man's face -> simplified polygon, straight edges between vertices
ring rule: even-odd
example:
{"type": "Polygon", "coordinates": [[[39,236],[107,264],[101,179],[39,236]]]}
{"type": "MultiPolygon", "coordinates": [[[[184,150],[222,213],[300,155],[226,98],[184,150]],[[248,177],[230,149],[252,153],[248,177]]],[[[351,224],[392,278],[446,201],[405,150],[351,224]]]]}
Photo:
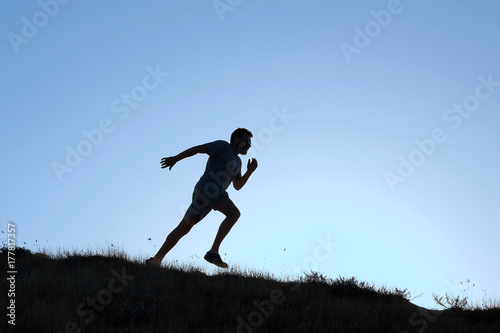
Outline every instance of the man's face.
{"type": "Polygon", "coordinates": [[[251,139],[249,135],[246,134],[238,138],[237,150],[238,154],[246,155],[248,151],[251,146],[251,139]]]}

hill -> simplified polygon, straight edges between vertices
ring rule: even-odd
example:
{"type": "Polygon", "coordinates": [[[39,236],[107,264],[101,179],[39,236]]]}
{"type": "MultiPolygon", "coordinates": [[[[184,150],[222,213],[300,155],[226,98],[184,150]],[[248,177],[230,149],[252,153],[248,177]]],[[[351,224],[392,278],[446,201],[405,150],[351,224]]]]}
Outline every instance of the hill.
{"type": "MultiPolygon", "coordinates": [[[[263,273],[224,271],[212,277],[192,268],[152,267],[115,255],[70,255],[53,258],[18,248],[15,255],[16,263],[15,285],[7,283],[5,290],[14,289],[14,297],[7,297],[7,291],[1,294],[2,304],[15,300],[15,327],[7,323],[9,311],[6,305],[1,309],[2,322],[0,328],[2,332],[69,332],[73,333],[154,332],[404,332],[500,332],[500,309],[476,310],[451,309],[439,311],[419,307],[409,302],[407,291],[378,289],[352,278],[328,279],[317,273],[310,273],[298,281],[279,281],[263,273]]],[[[3,271],[7,272],[7,251],[4,247],[0,253],[3,271]]]]}

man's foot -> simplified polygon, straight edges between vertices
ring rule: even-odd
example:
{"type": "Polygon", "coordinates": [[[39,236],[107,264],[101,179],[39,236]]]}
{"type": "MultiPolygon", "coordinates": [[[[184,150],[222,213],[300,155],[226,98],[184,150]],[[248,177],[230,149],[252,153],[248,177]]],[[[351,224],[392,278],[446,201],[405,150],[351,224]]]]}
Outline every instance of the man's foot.
{"type": "Polygon", "coordinates": [[[145,261],[145,264],[148,266],[160,267],[161,266],[161,262],[160,260],[155,258],[156,257],[151,257],[145,261]]]}
{"type": "Polygon", "coordinates": [[[209,252],[208,251],[204,257],[205,260],[221,268],[228,268],[228,265],[224,262],[222,260],[219,254],[217,253],[209,252]]]}

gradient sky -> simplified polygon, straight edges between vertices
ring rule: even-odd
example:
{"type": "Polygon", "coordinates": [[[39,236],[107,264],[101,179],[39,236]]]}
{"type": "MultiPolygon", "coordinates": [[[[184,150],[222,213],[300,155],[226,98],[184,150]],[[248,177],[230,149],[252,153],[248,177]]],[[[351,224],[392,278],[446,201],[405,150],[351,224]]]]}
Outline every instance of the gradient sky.
{"type": "MultiPolygon", "coordinates": [[[[17,223],[17,244],[36,250],[121,248],[132,257],[151,257],[183,216],[194,186],[204,170],[207,155],[198,155],[180,162],[170,171],[160,169],[160,159],[196,145],[228,137],[236,127],[246,127],[254,133],[252,151],[242,158],[245,170],[247,157],[256,157],[260,166],[240,192],[230,189],[229,194],[243,214],[221,247],[221,256],[232,266],[266,271],[279,276],[292,276],[311,269],[330,277],[351,276],[378,286],[408,288],[419,306],[436,307],[431,293],[500,298],[499,273],[500,162],[498,145],[500,141],[500,47],[498,39],[500,4],[493,1],[282,1],[155,1],[42,1],[2,2],[0,13],[2,100],[1,122],[1,221],[17,223]]],[[[167,255],[165,262],[192,263],[212,272],[201,257],[210,248],[223,215],[214,211],[167,255]]]]}

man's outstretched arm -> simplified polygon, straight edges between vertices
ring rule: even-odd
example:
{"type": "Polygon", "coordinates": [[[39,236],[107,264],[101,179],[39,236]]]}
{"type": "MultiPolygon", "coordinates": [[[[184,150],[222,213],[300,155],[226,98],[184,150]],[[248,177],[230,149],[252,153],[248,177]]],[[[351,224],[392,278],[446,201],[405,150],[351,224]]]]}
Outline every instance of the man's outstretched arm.
{"type": "Polygon", "coordinates": [[[207,153],[208,155],[208,150],[207,145],[203,144],[201,145],[195,146],[184,151],[175,156],[170,157],[162,158],[161,163],[161,168],[164,168],[169,167],[170,171],[174,165],[181,160],[185,158],[193,156],[199,153],[207,153]]]}
{"type": "Polygon", "coordinates": [[[233,180],[233,186],[236,190],[240,190],[246,183],[248,180],[250,176],[255,170],[257,168],[258,164],[256,159],[252,159],[248,160],[247,168],[247,172],[242,176],[240,178],[236,179],[233,180]]]}

